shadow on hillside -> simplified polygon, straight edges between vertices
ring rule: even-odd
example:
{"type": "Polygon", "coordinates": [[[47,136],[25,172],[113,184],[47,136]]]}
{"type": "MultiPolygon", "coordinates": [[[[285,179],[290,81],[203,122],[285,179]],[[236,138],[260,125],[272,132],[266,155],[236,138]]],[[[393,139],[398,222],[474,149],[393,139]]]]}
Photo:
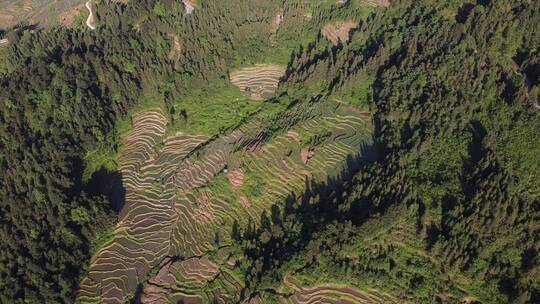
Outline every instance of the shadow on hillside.
{"type": "Polygon", "coordinates": [[[110,203],[112,208],[118,213],[122,210],[125,200],[126,191],[122,183],[122,176],[121,172],[117,171],[109,172],[106,168],[102,167],[102,168],[94,173],[91,177],[89,181],[86,185],[87,191],[92,195],[103,195],[107,198],[110,203]]]}
{"type": "Polygon", "coordinates": [[[305,192],[300,195],[291,194],[282,201],[273,205],[268,215],[265,211],[261,216],[258,227],[252,222],[242,229],[238,227],[238,222],[234,223],[232,233],[233,239],[235,239],[250,262],[246,276],[247,287],[242,291],[241,297],[245,299],[254,291],[250,286],[255,286],[265,272],[280,266],[306,247],[315,234],[321,231],[330,223],[351,221],[355,223],[361,222],[378,210],[366,202],[362,202],[362,209],[358,210],[357,198],[354,193],[355,181],[355,175],[366,166],[377,159],[377,148],[373,145],[362,145],[359,154],[346,158],[344,169],[339,174],[328,177],[324,182],[306,179],[305,192]]]}

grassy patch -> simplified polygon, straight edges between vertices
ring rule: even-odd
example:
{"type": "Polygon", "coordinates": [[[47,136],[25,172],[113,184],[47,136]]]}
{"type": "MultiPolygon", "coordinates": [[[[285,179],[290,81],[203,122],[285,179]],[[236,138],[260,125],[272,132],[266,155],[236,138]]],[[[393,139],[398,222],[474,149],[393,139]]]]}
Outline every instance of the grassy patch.
{"type": "Polygon", "coordinates": [[[375,78],[366,76],[360,76],[359,79],[352,84],[346,86],[336,93],[336,98],[341,101],[348,104],[360,109],[368,111],[373,103],[373,91],[372,86],[375,78]]]}
{"type": "Polygon", "coordinates": [[[217,195],[224,196],[224,195],[229,197],[232,199],[235,195],[231,185],[230,184],[225,174],[221,174],[212,179],[212,180],[207,186],[208,190],[213,193],[217,195]]]}
{"type": "Polygon", "coordinates": [[[97,232],[93,240],[92,239],[90,254],[92,256],[94,256],[97,251],[98,251],[107,243],[114,238],[115,223],[111,222],[108,226],[97,232]]]}
{"type": "Polygon", "coordinates": [[[249,169],[245,174],[244,182],[243,187],[244,192],[249,199],[252,200],[256,199],[261,196],[264,192],[266,183],[264,179],[249,169]]]}
{"type": "Polygon", "coordinates": [[[266,181],[260,176],[256,174],[252,170],[247,170],[244,178],[244,182],[243,186],[244,192],[248,198],[252,201],[260,197],[264,192],[266,188],[266,181]]]}
{"type": "Polygon", "coordinates": [[[82,178],[83,182],[88,182],[94,173],[98,171],[102,168],[104,168],[109,172],[115,171],[117,168],[116,158],[116,154],[112,147],[107,147],[104,146],[88,152],[85,158],[85,167],[82,178]]]}
{"type": "Polygon", "coordinates": [[[231,129],[241,124],[245,119],[258,111],[264,102],[250,100],[241,93],[239,89],[223,81],[217,81],[210,84],[208,88],[194,90],[188,95],[181,98],[173,105],[172,114],[173,124],[172,131],[182,131],[190,133],[205,134],[212,136],[222,134],[231,129]]]}

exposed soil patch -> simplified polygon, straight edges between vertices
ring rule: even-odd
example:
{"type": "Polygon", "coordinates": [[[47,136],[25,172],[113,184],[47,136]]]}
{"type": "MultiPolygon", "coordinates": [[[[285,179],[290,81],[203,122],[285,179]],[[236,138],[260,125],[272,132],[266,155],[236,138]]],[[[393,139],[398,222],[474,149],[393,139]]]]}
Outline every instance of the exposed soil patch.
{"type": "Polygon", "coordinates": [[[271,45],[274,47],[278,46],[277,45],[277,33],[283,21],[284,15],[284,9],[280,8],[272,20],[270,32],[271,33],[270,37],[271,45]]]}
{"type": "Polygon", "coordinates": [[[310,159],[315,155],[315,152],[313,148],[311,147],[307,147],[309,148],[302,148],[300,152],[300,156],[304,164],[307,164],[310,159]]]}
{"type": "Polygon", "coordinates": [[[340,42],[344,43],[350,41],[350,33],[352,29],[358,27],[358,23],[354,21],[342,21],[334,23],[328,24],[322,29],[322,33],[325,38],[332,42],[332,44],[336,45],[340,42]]]}
{"type": "Polygon", "coordinates": [[[389,0],[365,0],[366,3],[370,5],[375,6],[389,7],[391,5],[391,1],[389,0]]]}
{"type": "Polygon", "coordinates": [[[464,304],[479,304],[480,302],[476,299],[472,297],[467,297],[463,298],[463,299],[461,303],[464,304]]]}
{"type": "Polygon", "coordinates": [[[169,34],[169,37],[173,38],[173,41],[171,49],[169,53],[169,59],[177,61],[180,59],[181,52],[182,50],[180,38],[177,35],[173,34],[169,34]]]}
{"type": "Polygon", "coordinates": [[[192,14],[195,9],[196,3],[194,0],[182,0],[183,3],[186,11],[186,14],[192,14]]]}
{"type": "Polygon", "coordinates": [[[272,22],[271,31],[272,33],[276,33],[279,29],[284,17],[284,10],[282,9],[280,9],[276,14],[273,19],[272,22]]]}
{"type": "Polygon", "coordinates": [[[251,203],[249,199],[245,196],[240,196],[239,201],[240,204],[245,208],[249,208],[251,207],[251,203]]]}
{"type": "Polygon", "coordinates": [[[72,25],[75,21],[76,17],[81,13],[84,8],[85,4],[81,4],[67,11],[63,12],[60,13],[58,17],[59,20],[62,25],[67,26],[67,27],[72,25]]]}
{"type": "Polygon", "coordinates": [[[236,169],[238,170],[233,170],[227,173],[227,177],[232,186],[237,187],[239,187],[243,185],[243,183],[245,175],[242,169],[236,169]]]}

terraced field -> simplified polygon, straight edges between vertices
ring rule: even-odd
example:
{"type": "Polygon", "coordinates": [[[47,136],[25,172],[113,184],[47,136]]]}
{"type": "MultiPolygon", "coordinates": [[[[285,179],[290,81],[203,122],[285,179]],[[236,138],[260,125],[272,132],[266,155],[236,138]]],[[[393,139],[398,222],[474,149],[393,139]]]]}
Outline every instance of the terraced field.
{"type": "Polygon", "coordinates": [[[339,104],[329,101],[324,103],[302,104],[268,118],[260,114],[227,135],[210,141],[207,136],[181,133],[165,138],[167,119],[160,110],[152,110],[134,115],[132,119],[133,128],[125,140],[123,152],[119,160],[126,196],[126,200],[112,239],[92,258],[88,276],[83,280],[78,295],[80,303],[124,303],[135,295],[143,303],[208,303],[213,299],[226,303],[239,297],[244,282],[234,275],[236,260],[228,254],[227,247],[232,243],[231,232],[235,219],[241,225],[247,225],[248,221],[258,222],[260,214],[292,193],[302,194],[307,180],[325,180],[327,176],[340,171],[347,156],[358,154],[361,146],[370,141],[370,130],[365,119],[339,104]],[[283,130],[276,134],[268,134],[269,126],[282,126],[283,130]],[[312,141],[318,134],[326,134],[322,140],[312,141]],[[308,157],[302,156],[306,149],[310,152],[308,157]],[[142,283],[142,291],[136,294],[142,283]]]}
{"type": "Polygon", "coordinates": [[[327,303],[330,304],[383,304],[398,303],[392,298],[373,290],[369,291],[362,291],[346,286],[323,285],[312,288],[299,288],[292,296],[287,298],[283,297],[280,298],[280,303],[286,304],[319,304],[327,303]]]}
{"type": "Polygon", "coordinates": [[[112,240],[97,253],[92,260],[88,277],[81,283],[80,298],[82,302],[92,302],[123,303],[127,295],[126,291],[134,291],[150,269],[158,265],[171,249],[170,236],[175,217],[173,208],[174,189],[172,181],[176,164],[196,147],[206,141],[208,137],[179,134],[161,141],[166,129],[167,120],[160,111],[149,111],[133,116],[133,130],[125,140],[125,149],[120,160],[123,183],[126,192],[125,205],[120,214],[118,223],[112,240]],[[163,145],[159,155],[155,149],[159,143],[163,145]]]}
{"type": "Polygon", "coordinates": [[[7,28],[16,25],[19,21],[27,20],[32,24],[38,24],[41,26],[48,26],[60,23],[67,26],[71,25],[77,15],[83,10],[84,0],[4,0],[0,2],[0,28],[7,28]]]}
{"type": "Polygon", "coordinates": [[[373,289],[367,290],[361,290],[345,285],[323,284],[312,287],[300,287],[290,275],[285,275],[283,282],[284,284],[293,291],[291,296],[280,295],[278,298],[279,303],[284,304],[321,304],[325,303],[332,304],[386,304],[399,303],[392,297],[373,289]]]}
{"type": "Polygon", "coordinates": [[[276,65],[257,65],[252,67],[242,68],[235,70],[230,73],[230,77],[231,83],[240,88],[241,91],[247,93],[250,98],[256,100],[266,100],[273,97],[278,86],[280,78],[284,76],[285,72],[285,67],[276,65]]]}

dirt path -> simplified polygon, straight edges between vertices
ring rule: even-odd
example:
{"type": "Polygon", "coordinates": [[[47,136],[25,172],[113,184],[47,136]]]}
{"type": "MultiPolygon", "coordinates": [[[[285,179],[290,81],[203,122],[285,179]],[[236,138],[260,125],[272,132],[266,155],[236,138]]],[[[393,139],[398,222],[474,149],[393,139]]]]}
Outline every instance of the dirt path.
{"type": "Polygon", "coordinates": [[[95,30],[96,28],[94,24],[93,23],[95,22],[94,17],[92,10],[92,1],[90,0],[88,0],[85,5],[89,12],[89,15],[86,21],[86,25],[92,30],[95,30]]]}
{"type": "Polygon", "coordinates": [[[389,0],[368,0],[367,3],[373,6],[377,6],[388,7],[391,5],[391,1],[389,0]]]}

